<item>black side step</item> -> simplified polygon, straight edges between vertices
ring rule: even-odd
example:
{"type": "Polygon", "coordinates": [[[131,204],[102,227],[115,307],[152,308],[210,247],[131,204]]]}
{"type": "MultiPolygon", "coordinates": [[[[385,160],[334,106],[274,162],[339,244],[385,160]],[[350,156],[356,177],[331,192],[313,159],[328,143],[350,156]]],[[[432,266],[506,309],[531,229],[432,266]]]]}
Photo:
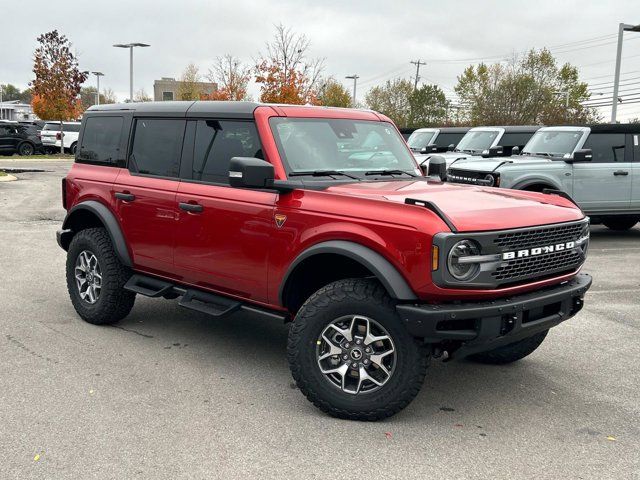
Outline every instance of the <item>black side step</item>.
{"type": "Polygon", "coordinates": [[[218,317],[223,317],[239,310],[243,306],[240,302],[230,299],[201,291],[193,290],[188,290],[179,301],[180,306],[194,310],[203,313],[218,317]]]}
{"type": "Polygon", "coordinates": [[[162,280],[137,274],[134,274],[125,285],[123,289],[146,296],[155,298],[163,296],[171,292],[173,288],[173,284],[162,280]]]}

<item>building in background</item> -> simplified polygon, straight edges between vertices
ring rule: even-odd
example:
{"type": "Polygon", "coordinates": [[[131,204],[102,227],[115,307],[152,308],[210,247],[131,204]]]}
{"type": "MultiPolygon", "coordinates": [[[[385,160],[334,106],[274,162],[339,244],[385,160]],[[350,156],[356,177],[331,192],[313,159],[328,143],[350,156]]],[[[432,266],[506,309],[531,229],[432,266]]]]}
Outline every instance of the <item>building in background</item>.
{"type": "MultiPolygon", "coordinates": [[[[182,82],[173,78],[163,77],[159,80],[154,80],[154,101],[167,101],[182,100],[179,97],[180,85],[185,82],[182,82]]],[[[217,90],[217,84],[208,82],[195,82],[200,88],[203,94],[209,95],[217,90]]]]}
{"type": "Polygon", "coordinates": [[[23,121],[29,121],[38,120],[38,117],[34,113],[31,105],[22,103],[18,100],[13,100],[15,101],[0,102],[0,120],[23,121]]]}

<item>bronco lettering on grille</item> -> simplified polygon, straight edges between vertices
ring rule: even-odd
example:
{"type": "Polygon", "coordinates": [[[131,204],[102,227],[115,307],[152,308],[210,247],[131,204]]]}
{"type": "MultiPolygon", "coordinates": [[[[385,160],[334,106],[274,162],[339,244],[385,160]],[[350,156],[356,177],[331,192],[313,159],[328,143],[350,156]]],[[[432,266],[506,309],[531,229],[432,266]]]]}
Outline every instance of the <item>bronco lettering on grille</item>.
{"type": "Polygon", "coordinates": [[[552,245],[546,246],[520,250],[515,251],[505,252],[501,255],[503,260],[510,260],[518,258],[522,258],[540,255],[550,253],[566,250],[569,250],[575,248],[577,242],[572,241],[568,242],[552,245]]]}

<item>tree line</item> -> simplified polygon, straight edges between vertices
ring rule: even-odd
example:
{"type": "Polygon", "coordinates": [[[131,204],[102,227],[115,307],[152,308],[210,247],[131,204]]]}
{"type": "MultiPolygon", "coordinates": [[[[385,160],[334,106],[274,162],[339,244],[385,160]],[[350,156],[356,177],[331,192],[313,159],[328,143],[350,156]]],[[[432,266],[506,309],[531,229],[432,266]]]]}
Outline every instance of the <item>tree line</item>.
{"type": "MultiPolygon", "coordinates": [[[[400,127],[421,127],[451,125],[503,125],[585,123],[599,121],[597,110],[583,105],[590,97],[587,83],[580,81],[577,68],[567,63],[560,66],[548,49],[532,50],[525,55],[503,63],[471,65],[463,71],[453,89],[456,99],[450,97],[436,84],[417,85],[407,78],[392,79],[367,91],[363,104],[356,104],[348,89],[333,77],[325,74],[325,59],[310,56],[312,42],[303,34],[299,34],[282,25],[276,25],[274,36],[251,62],[244,62],[230,53],[216,57],[208,71],[203,74],[195,64],[189,64],[181,74],[177,99],[182,100],[251,100],[247,87],[252,80],[259,86],[259,101],[267,103],[304,104],[344,107],[366,107],[387,115],[400,127]],[[204,93],[201,82],[205,79],[216,84],[218,88],[212,93],[204,93]]],[[[4,86],[5,99],[30,100],[37,115],[46,120],[65,120],[79,117],[84,110],[95,103],[97,92],[94,87],[82,87],[88,74],[79,70],[78,60],[71,51],[69,39],[54,30],[38,37],[38,44],[34,56],[34,78],[24,93],[12,86],[4,86]]],[[[112,90],[104,90],[100,95],[100,103],[114,103],[116,99],[112,90]]],[[[144,90],[138,90],[133,101],[151,101],[144,90]]]]}

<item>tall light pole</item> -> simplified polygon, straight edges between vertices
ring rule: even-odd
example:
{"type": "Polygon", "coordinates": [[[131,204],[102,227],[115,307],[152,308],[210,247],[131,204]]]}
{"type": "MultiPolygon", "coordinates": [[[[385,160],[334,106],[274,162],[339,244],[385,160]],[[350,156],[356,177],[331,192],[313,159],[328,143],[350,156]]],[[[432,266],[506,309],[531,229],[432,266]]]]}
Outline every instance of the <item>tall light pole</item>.
{"type": "Polygon", "coordinates": [[[119,48],[128,48],[130,52],[130,94],[129,101],[133,103],[133,49],[136,47],[149,47],[149,44],[140,43],[136,43],[122,44],[116,44],[112,46],[119,48]]]}
{"type": "Polygon", "coordinates": [[[360,78],[357,74],[353,74],[345,77],[346,79],[350,79],[353,80],[353,105],[355,108],[356,104],[356,93],[357,79],[360,78]]]}
{"type": "Polygon", "coordinates": [[[623,35],[625,31],[640,32],[640,24],[634,26],[629,24],[620,23],[619,27],[617,49],[616,61],[613,92],[612,104],[611,123],[616,123],[619,83],[621,63],[621,55],[622,51],[623,35]]]}
{"type": "Polygon", "coordinates": [[[96,76],[97,84],[97,90],[95,103],[96,105],[100,105],[100,96],[99,98],[100,92],[100,77],[105,75],[101,72],[97,71],[90,72],[96,76]]]}
{"type": "Polygon", "coordinates": [[[565,122],[566,122],[568,118],[569,102],[569,91],[567,90],[565,91],[558,91],[552,92],[556,95],[561,95],[565,97],[565,115],[564,113],[565,118],[565,122]]]}

